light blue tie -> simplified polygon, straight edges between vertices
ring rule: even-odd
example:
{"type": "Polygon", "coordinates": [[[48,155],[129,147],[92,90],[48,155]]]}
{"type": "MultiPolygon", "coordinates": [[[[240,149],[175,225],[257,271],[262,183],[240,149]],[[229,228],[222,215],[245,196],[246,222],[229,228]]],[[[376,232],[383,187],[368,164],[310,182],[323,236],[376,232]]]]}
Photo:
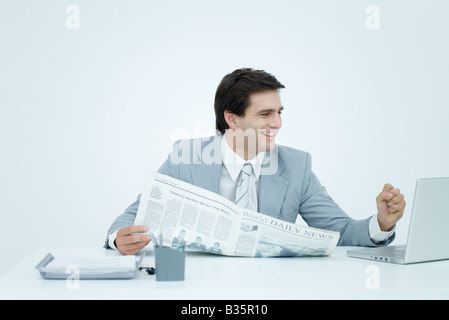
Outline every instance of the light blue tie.
{"type": "Polygon", "coordinates": [[[247,208],[249,204],[248,185],[249,187],[249,178],[252,171],[252,167],[250,163],[246,163],[243,167],[240,174],[240,179],[237,186],[236,191],[236,199],[235,203],[240,207],[245,208],[247,208]]]}

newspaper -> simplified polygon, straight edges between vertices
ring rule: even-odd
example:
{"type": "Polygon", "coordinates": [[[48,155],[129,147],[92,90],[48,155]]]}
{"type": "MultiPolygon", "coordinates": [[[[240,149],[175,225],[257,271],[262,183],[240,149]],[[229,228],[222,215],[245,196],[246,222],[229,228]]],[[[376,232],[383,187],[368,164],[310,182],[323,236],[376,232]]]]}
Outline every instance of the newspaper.
{"type": "Polygon", "coordinates": [[[317,256],[330,255],[337,244],[340,234],[336,232],[313,228],[283,221],[261,213],[239,207],[227,199],[215,193],[159,173],[150,173],[143,191],[134,225],[146,225],[159,245],[177,247],[181,246],[189,249],[205,251],[217,254],[232,256],[265,257],[288,256],[317,256]]]}

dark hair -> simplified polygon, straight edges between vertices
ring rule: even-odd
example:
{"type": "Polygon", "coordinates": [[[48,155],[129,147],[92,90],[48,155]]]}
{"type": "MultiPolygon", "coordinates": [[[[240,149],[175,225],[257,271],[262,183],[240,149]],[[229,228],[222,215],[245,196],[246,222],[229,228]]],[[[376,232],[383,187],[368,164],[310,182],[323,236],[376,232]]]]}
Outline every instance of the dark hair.
{"type": "Polygon", "coordinates": [[[229,127],[224,117],[224,111],[228,110],[238,116],[244,116],[246,108],[249,106],[249,98],[250,94],[267,90],[278,90],[285,87],[272,75],[262,70],[255,70],[251,68],[241,68],[243,69],[238,69],[225,76],[217,87],[214,106],[216,119],[216,129],[223,134],[229,127]]]}

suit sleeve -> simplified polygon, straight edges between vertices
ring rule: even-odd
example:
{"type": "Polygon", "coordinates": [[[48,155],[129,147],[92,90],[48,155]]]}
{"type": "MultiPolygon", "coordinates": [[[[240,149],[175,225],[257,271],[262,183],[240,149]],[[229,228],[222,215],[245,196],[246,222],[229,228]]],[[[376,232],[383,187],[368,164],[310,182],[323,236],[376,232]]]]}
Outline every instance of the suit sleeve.
{"type": "Polygon", "coordinates": [[[340,232],[340,237],[338,245],[343,246],[365,246],[388,245],[394,239],[394,235],[385,241],[375,244],[371,239],[369,233],[369,223],[371,216],[365,219],[359,220],[355,220],[351,218],[334,202],[311,169],[311,157],[308,153],[306,161],[306,167],[303,179],[304,183],[299,211],[300,215],[309,226],[328,230],[340,232]]]}

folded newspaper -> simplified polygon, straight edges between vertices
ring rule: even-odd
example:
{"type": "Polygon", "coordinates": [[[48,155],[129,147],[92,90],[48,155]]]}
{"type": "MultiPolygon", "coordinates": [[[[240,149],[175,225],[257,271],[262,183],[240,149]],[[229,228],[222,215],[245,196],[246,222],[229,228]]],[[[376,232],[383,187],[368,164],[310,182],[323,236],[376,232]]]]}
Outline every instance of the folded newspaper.
{"type": "Polygon", "coordinates": [[[149,177],[142,193],[140,203],[134,225],[144,225],[148,226],[152,236],[157,238],[158,245],[177,247],[181,246],[186,248],[230,256],[267,257],[288,256],[324,256],[332,253],[339,239],[339,233],[296,224],[280,220],[267,215],[239,207],[227,199],[215,193],[159,173],[150,173],[149,177]]]}

